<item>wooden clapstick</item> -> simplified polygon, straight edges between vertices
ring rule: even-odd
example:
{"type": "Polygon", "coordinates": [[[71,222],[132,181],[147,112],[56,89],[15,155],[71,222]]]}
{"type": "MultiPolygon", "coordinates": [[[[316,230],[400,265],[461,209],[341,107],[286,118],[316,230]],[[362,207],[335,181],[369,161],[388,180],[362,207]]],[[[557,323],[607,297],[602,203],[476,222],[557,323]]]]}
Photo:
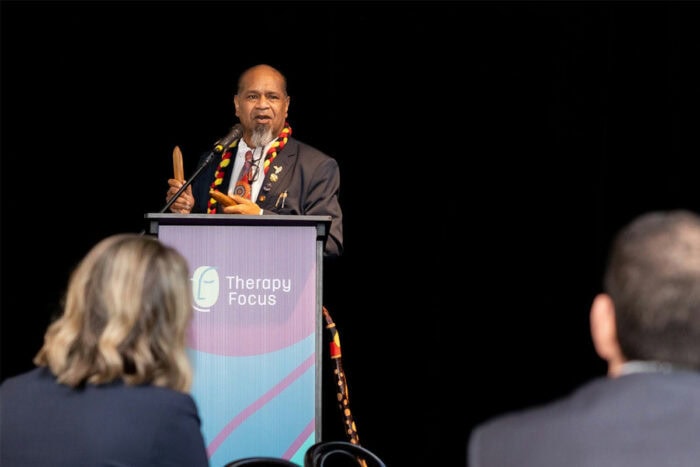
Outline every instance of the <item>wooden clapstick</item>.
{"type": "Polygon", "coordinates": [[[173,154],[173,159],[174,179],[184,182],[185,180],[184,174],[183,159],[182,153],[178,145],[174,147],[173,154]]]}
{"type": "Polygon", "coordinates": [[[210,189],[209,192],[210,196],[215,199],[221,204],[225,206],[235,205],[238,204],[236,201],[227,195],[215,189],[210,189]]]}

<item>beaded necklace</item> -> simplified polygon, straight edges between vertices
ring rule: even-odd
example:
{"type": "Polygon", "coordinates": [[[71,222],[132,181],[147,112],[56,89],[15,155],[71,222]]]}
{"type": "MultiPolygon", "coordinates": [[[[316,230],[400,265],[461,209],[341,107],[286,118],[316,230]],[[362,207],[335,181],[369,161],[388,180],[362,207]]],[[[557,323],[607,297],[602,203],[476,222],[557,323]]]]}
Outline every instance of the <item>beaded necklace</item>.
{"type": "MultiPolygon", "coordinates": [[[[292,130],[288,122],[285,122],[285,126],[267,151],[263,165],[264,175],[267,175],[270,165],[277,155],[284,147],[288,141],[288,137],[292,134],[292,130]]],[[[215,173],[215,177],[210,187],[217,190],[223,181],[224,175],[224,171],[230,163],[233,152],[238,143],[237,139],[224,153],[215,173]]],[[[216,213],[216,208],[217,200],[211,197],[208,202],[207,213],[212,214],[216,213]]]]}

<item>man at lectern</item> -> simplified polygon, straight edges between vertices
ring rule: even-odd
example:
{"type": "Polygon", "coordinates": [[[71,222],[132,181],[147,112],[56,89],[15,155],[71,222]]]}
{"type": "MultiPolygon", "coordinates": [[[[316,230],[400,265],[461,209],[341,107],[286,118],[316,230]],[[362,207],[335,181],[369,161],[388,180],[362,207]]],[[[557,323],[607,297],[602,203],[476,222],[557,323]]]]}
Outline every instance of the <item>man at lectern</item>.
{"type": "MultiPolygon", "coordinates": [[[[325,256],[339,256],[343,249],[342,212],[339,202],[340,175],[337,161],[321,151],[292,137],[292,130],[287,120],[290,102],[285,75],[269,65],[261,64],[249,68],[241,74],[234,99],[235,113],[241,123],[234,126],[229,134],[217,143],[213,152],[201,156],[198,167],[203,167],[201,172],[170,206],[173,213],[213,213],[263,215],[269,214],[330,216],[332,220],[324,251],[325,256]]],[[[173,178],[168,180],[169,188],[165,197],[168,203],[186,181],[173,178]]]]}

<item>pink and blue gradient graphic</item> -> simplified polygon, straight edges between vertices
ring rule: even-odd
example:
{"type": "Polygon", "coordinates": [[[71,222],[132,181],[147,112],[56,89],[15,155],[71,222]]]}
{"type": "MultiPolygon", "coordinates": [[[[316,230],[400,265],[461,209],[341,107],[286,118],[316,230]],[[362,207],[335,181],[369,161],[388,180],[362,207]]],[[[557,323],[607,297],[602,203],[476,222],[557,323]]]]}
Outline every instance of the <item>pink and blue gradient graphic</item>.
{"type": "Polygon", "coordinates": [[[188,337],[188,345],[195,372],[192,392],[199,409],[211,465],[222,465],[233,459],[257,455],[264,455],[289,458],[302,465],[304,451],[317,440],[317,388],[316,322],[317,300],[316,228],[312,226],[162,226],[158,228],[161,240],[178,248],[188,259],[192,273],[194,319],[188,337]]]}

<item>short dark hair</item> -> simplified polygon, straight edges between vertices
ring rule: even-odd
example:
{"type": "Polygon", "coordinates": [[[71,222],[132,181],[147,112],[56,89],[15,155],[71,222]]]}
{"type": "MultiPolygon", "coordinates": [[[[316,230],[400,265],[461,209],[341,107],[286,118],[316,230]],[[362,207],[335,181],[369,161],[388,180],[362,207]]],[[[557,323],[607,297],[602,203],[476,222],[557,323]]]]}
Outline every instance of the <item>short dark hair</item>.
{"type": "Polygon", "coordinates": [[[650,212],[639,216],[622,229],[616,236],[611,247],[604,279],[605,292],[609,294],[615,306],[616,320],[619,343],[624,356],[629,360],[658,361],[700,370],[700,217],[689,210],[675,210],[650,212]]]}

